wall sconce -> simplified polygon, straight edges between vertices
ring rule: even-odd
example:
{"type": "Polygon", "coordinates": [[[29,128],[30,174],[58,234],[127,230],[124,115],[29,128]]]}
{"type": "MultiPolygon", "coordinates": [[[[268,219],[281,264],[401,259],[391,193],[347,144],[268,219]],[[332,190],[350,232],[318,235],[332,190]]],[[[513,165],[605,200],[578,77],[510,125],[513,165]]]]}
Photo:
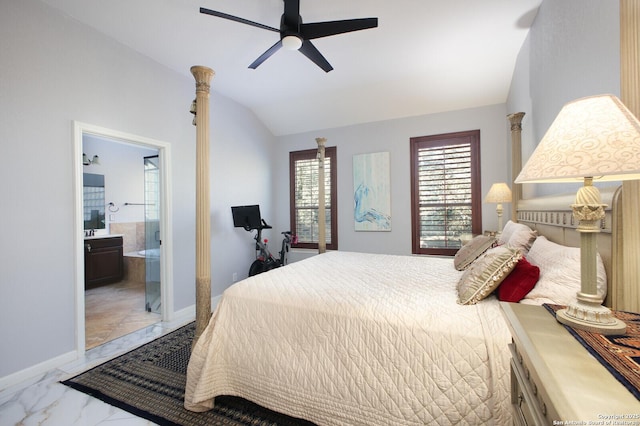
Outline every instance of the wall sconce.
{"type": "Polygon", "coordinates": [[[90,160],[88,156],[84,153],[83,152],[82,161],[83,165],[88,166],[92,164],[99,165],[100,165],[99,157],[98,155],[94,155],[92,159],[90,160]]]}

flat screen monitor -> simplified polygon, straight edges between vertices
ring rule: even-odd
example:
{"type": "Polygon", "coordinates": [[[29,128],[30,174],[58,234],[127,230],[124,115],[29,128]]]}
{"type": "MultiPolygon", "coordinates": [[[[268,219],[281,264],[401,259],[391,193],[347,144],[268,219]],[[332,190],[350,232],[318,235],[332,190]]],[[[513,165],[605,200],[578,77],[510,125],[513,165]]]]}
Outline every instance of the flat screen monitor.
{"type": "Polygon", "coordinates": [[[246,206],[237,206],[231,207],[233,217],[234,227],[240,227],[244,228],[248,230],[255,229],[259,229],[261,226],[261,218],[259,205],[248,205],[246,206]]]}

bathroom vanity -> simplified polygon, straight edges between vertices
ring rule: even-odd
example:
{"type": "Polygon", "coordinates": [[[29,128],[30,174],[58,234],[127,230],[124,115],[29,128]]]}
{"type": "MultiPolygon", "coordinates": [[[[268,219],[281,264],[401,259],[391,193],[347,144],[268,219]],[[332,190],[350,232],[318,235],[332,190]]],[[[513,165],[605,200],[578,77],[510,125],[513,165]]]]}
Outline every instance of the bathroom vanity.
{"type": "Polygon", "coordinates": [[[117,282],[123,279],[124,273],[123,245],[123,239],[122,235],[108,235],[102,236],[85,237],[84,243],[85,283],[85,289],[107,284],[117,282]]]}

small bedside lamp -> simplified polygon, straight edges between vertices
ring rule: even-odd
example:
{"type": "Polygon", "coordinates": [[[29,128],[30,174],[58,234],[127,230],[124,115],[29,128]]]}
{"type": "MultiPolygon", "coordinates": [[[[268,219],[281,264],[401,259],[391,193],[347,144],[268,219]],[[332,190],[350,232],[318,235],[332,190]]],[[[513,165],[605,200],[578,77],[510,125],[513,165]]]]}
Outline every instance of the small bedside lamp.
{"type": "Polygon", "coordinates": [[[557,312],[557,321],[575,328],[608,335],[625,333],[626,325],[614,317],[609,309],[601,305],[603,299],[597,295],[596,238],[606,205],[602,205],[599,190],[592,185],[594,179],[601,181],[615,181],[640,179],[640,122],[614,95],[601,95],[576,100],[565,105],[556,118],[515,181],[515,183],[536,182],[584,182],[584,186],[578,190],[575,203],[572,207],[574,217],[578,222],[577,230],[580,234],[581,262],[581,291],[577,293],[577,303],[557,312]]]}
{"type": "Polygon", "coordinates": [[[490,189],[484,200],[485,203],[497,203],[496,211],[498,216],[498,226],[497,235],[501,234],[503,227],[503,218],[502,220],[503,208],[502,203],[508,203],[512,202],[512,194],[510,189],[506,183],[494,183],[490,189]]]}

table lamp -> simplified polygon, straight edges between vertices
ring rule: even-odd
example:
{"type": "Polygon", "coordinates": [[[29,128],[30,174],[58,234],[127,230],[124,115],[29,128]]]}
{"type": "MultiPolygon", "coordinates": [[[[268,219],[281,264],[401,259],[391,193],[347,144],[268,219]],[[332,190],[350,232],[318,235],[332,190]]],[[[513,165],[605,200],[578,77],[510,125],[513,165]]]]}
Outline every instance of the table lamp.
{"type": "Polygon", "coordinates": [[[497,203],[496,211],[498,216],[498,226],[497,235],[501,234],[503,227],[503,208],[502,203],[510,203],[512,200],[512,194],[510,189],[506,183],[494,183],[491,187],[489,191],[484,200],[485,203],[497,203]]]}
{"type": "Polygon", "coordinates": [[[584,186],[578,190],[575,204],[571,205],[574,217],[578,222],[577,230],[580,234],[581,264],[581,291],[577,293],[577,302],[557,312],[557,321],[575,328],[608,335],[625,333],[626,325],[612,315],[609,309],[601,305],[603,300],[597,293],[597,271],[596,267],[597,245],[596,240],[606,205],[602,205],[599,190],[593,185],[593,181],[616,181],[640,179],[640,123],[618,98],[612,95],[600,95],[575,100],[564,106],[542,139],[516,179],[514,183],[539,182],[584,182],[584,186]]]}

